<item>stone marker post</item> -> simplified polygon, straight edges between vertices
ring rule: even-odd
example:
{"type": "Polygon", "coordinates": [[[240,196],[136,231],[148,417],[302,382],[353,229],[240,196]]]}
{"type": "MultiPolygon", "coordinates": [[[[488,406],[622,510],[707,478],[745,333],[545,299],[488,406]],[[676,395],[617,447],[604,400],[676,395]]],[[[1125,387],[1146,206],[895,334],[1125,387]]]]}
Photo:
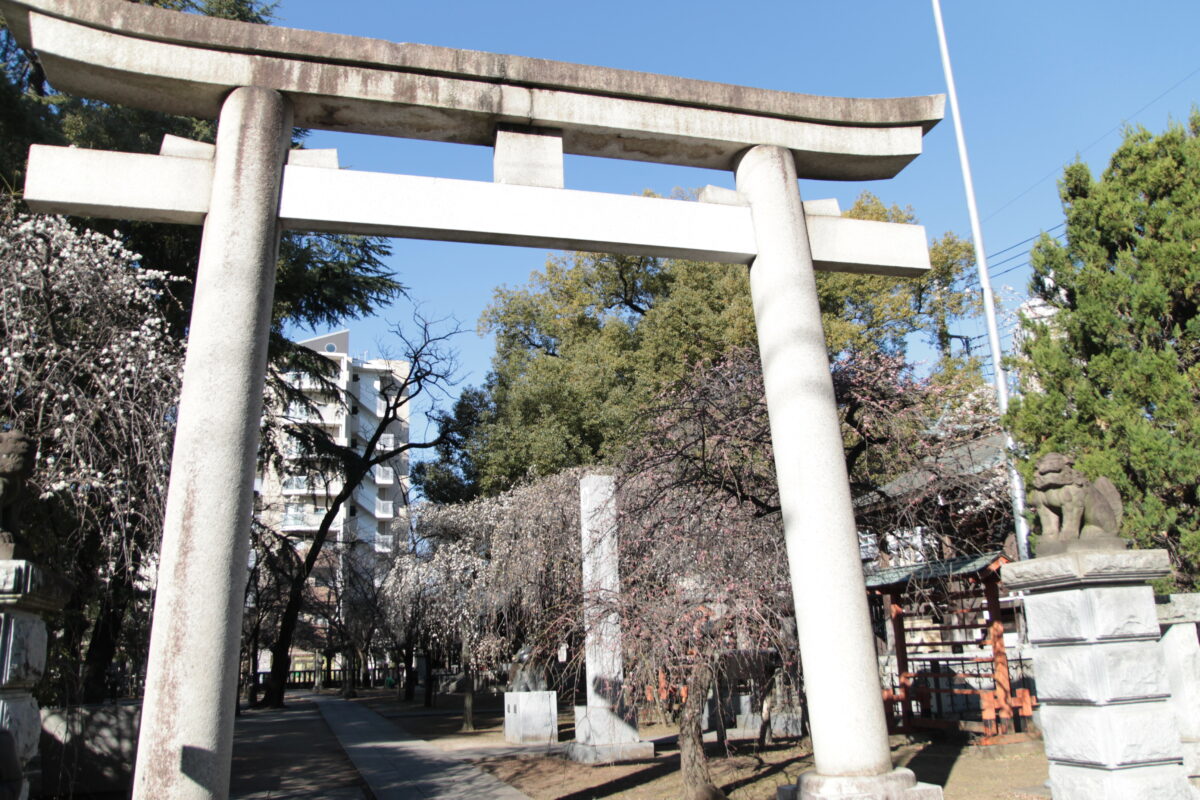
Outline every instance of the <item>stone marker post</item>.
{"type": "Polygon", "coordinates": [[[1170,703],[1170,686],[1159,642],[1159,626],[1152,589],[1146,582],[1170,574],[1169,554],[1161,550],[1138,551],[1072,550],[1003,566],[1002,574],[1006,587],[1026,591],[1025,608],[1036,673],[1039,705],[1038,723],[1044,734],[1054,800],[1195,800],[1182,766],[1183,746],[1170,703]]]}
{"type": "Polygon", "coordinates": [[[617,516],[613,476],[592,474],[580,479],[580,498],[587,705],[575,707],[575,741],[568,746],[568,754],[575,761],[593,763],[654,757],[653,743],[641,741],[638,734],[635,709],[625,701],[620,621],[612,607],[613,599],[620,591],[618,559],[617,516]]]}
{"type": "Polygon", "coordinates": [[[800,776],[799,793],[804,800],[847,796],[912,800],[942,797],[941,788],[917,783],[911,770],[892,768],[886,724],[839,421],[821,321],[812,258],[793,156],[784,147],[756,146],[745,152],[736,168],[737,190],[750,205],[758,253],[751,267],[750,278],[798,630],[812,725],[815,771],[800,776]]]}
{"type": "Polygon", "coordinates": [[[38,705],[31,692],[43,674],[46,662],[47,632],[41,615],[61,609],[67,597],[67,587],[62,580],[28,561],[12,558],[0,560],[0,796],[25,799],[28,795],[29,785],[24,769],[37,752],[42,728],[38,705]]]}
{"type": "Polygon", "coordinates": [[[290,145],[292,120],[289,102],[275,90],[244,86],[233,91],[224,102],[219,120],[210,205],[204,227],[179,410],[158,577],[134,789],[138,800],[225,798],[228,792],[238,653],[252,505],[252,493],[279,236],[277,218],[284,162],[290,145]]]}

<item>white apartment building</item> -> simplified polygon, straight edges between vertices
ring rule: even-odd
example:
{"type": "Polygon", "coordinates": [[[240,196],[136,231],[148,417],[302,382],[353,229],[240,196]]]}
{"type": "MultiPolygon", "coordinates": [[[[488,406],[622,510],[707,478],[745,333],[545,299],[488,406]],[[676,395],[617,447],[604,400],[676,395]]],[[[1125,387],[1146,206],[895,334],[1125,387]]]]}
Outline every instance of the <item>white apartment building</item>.
{"type": "MultiPolygon", "coordinates": [[[[336,393],[313,378],[296,374],[290,377],[311,402],[311,408],[298,403],[287,409],[287,416],[293,420],[319,423],[337,444],[361,449],[382,423],[388,401],[407,374],[408,362],[382,359],[360,359],[350,356],[349,332],[344,330],[297,342],[333,360],[338,368],[330,377],[336,393]]],[[[404,454],[373,468],[339,512],[327,540],[329,544],[362,542],[378,553],[391,553],[395,547],[394,528],[405,529],[408,480],[408,459],[404,454]]],[[[298,443],[284,442],[284,467],[282,473],[268,472],[261,476],[259,502],[263,521],[280,531],[298,538],[311,537],[317,530],[334,497],[343,488],[339,478],[310,474],[304,467],[298,443]]],[[[398,418],[386,425],[375,452],[391,450],[407,441],[409,421],[407,405],[401,405],[398,418]]]]}

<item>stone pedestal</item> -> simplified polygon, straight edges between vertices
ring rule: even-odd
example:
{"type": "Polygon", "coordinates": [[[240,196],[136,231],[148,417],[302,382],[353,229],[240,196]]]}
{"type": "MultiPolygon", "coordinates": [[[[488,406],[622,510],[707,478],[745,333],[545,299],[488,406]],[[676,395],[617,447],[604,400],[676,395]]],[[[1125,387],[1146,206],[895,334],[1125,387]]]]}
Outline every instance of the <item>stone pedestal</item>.
{"type": "Polygon", "coordinates": [[[1197,633],[1197,625],[1200,621],[1200,594],[1173,594],[1166,598],[1160,598],[1157,608],[1161,633],[1160,646],[1164,657],[1171,694],[1170,702],[1180,731],[1185,771],[1193,785],[1200,786],[1200,640],[1197,633]]]}
{"type": "Polygon", "coordinates": [[[557,718],[558,714],[557,695],[555,691],[527,691],[525,692],[505,692],[504,699],[505,714],[504,721],[504,734],[506,742],[512,744],[540,744],[545,745],[556,744],[558,740],[558,731],[557,718]]]}
{"type": "Polygon", "coordinates": [[[777,789],[777,800],[943,800],[942,787],[917,782],[914,773],[906,768],[897,768],[883,774],[871,776],[826,776],[810,772],[801,775],[797,785],[782,786],[777,789]]]}
{"type": "Polygon", "coordinates": [[[613,602],[620,590],[614,482],[613,476],[594,474],[583,477],[580,482],[581,529],[587,706],[575,706],[575,741],[568,745],[567,754],[573,760],[585,763],[598,763],[654,757],[653,743],[639,741],[635,709],[625,702],[620,624],[613,602]]]}
{"type": "Polygon", "coordinates": [[[1001,570],[1006,587],[1026,591],[1025,609],[1036,674],[1040,708],[1039,720],[1050,765],[1050,783],[1055,800],[1193,800],[1195,796],[1185,776],[1179,730],[1170,706],[1170,690],[1165,663],[1158,644],[1159,628],[1152,589],[1146,581],[1169,574],[1169,560],[1166,551],[1096,552],[1069,552],[1005,565],[1001,570]]]}
{"type": "Polygon", "coordinates": [[[24,770],[37,753],[41,729],[40,712],[30,692],[43,673],[46,660],[47,632],[39,613],[60,609],[66,593],[61,582],[32,563],[22,560],[0,560],[0,795],[22,799],[28,796],[29,786],[24,770]]]}

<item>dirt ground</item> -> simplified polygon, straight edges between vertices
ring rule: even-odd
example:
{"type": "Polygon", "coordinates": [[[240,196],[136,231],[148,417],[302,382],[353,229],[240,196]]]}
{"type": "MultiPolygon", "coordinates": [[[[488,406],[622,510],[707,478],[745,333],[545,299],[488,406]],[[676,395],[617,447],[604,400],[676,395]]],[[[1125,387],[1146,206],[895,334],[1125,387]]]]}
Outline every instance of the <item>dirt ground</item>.
{"type": "MultiPolygon", "coordinates": [[[[607,766],[580,765],[557,756],[511,755],[479,755],[491,747],[503,748],[503,712],[499,698],[477,698],[474,733],[461,733],[461,697],[439,696],[437,708],[431,711],[418,704],[405,704],[383,695],[367,699],[371,707],[413,735],[449,751],[471,749],[474,763],[537,800],[589,800],[593,798],[620,798],[624,800],[674,800],[682,795],[678,751],[671,727],[659,725],[642,726],[642,737],[657,741],[654,760],[607,766]]],[[[1050,797],[1043,785],[1048,776],[1046,760],[1036,742],[988,749],[943,742],[907,742],[894,736],[893,762],[911,768],[920,780],[944,786],[945,800],[1032,800],[1050,797]]],[[[714,742],[707,746],[714,783],[732,800],[775,800],[777,786],[794,783],[800,773],[813,767],[808,746],[792,739],[757,751],[752,740],[734,740],[726,748],[714,742]]],[[[574,736],[570,713],[559,715],[560,741],[568,741],[574,736]]]]}

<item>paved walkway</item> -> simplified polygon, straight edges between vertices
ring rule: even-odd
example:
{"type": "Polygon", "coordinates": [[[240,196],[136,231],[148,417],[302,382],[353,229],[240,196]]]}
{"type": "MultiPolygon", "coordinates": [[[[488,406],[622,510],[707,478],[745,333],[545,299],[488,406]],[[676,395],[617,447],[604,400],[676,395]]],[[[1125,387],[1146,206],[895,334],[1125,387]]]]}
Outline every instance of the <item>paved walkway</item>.
{"type": "Polygon", "coordinates": [[[335,696],[299,692],[289,694],[286,708],[252,710],[239,715],[236,721],[230,794],[232,800],[426,800],[430,798],[480,798],[502,800],[529,800],[524,794],[467,762],[471,759],[528,752],[537,748],[491,744],[480,747],[468,744],[449,751],[412,736],[363,702],[350,702],[335,696]]]}
{"type": "Polygon", "coordinates": [[[313,696],[317,707],[376,800],[424,800],[428,798],[494,798],[498,800],[529,800],[526,795],[481,770],[426,742],[406,735],[393,724],[364,705],[326,696],[313,696]]]}

